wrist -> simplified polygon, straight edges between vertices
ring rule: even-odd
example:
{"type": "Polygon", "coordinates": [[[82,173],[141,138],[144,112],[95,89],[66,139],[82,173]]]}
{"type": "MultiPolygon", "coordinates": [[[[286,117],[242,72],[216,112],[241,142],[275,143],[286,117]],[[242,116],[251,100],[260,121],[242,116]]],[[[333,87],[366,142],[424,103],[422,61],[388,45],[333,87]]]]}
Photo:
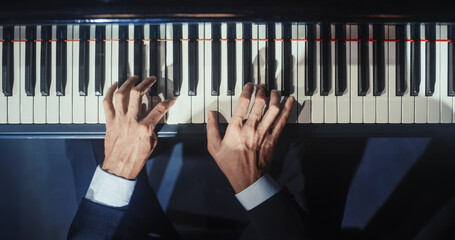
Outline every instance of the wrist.
{"type": "Polygon", "coordinates": [[[136,179],[136,178],[139,173],[142,166],[140,167],[136,166],[133,164],[126,163],[121,161],[110,161],[109,159],[105,159],[102,166],[101,165],[102,170],[103,170],[109,173],[117,176],[123,178],[131,180],[136,179]]]}
{"type": "Polygon", "coordinates": [[[252,185],[264,175],[265,174],[250,174],[242,177],[238,176],[234,176],[231,180],[230,178],[229,181],[236,195],[237,194],[241,192],[247,188],[252,185]]]}

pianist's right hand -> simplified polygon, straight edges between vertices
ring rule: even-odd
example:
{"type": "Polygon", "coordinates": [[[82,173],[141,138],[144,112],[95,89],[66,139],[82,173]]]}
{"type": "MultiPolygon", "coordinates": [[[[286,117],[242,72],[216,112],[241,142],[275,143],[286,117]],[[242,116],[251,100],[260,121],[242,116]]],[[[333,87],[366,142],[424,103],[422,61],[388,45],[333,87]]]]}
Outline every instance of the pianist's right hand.
{"type": "Polygon", "coordinates": [[[275,146],[282,130],[286,123],[295,100],[292,96],[288,98],[282,110],[280,112],[280,95],[276,90],[272,90],[269,105],[267,112],[263,115],[263,110],[266,104],[265,93],[265,85],[261,84],[257,85],[255,99],[247,120],[245,120],[247,115],[252,95],[254,88],[254,84],[248,83],[244,87],[233,115],[227,129],[223,140],[221,137],[218,128],[218,122],[214,112],[209,112],[208,117],[207,130],[208,150],[221,170],[225,175],[232,186],[236,194],[241,192],[264,176],[271,162],[275,146]]]}
{"type": "Polygon", "coordinates": [[[134,88],[134,84],[138,81],[138,76],[132,76],[114,93],[117,88],[117,82],[110,87],[104,100],[104,106],[106,117],[105,157],[102,169],[110,173],[126,179],[135,179],[158,142],[154,129],[158,122],[174,103],[176,99],[169,99],[162,102],[155,106],[150,112],[146,112],[142,100],[143,96],[156,81],[156,77],[150,77],[145,79],[134,88]],[[115,105],[113,102],[115,97],[115,105]]]}

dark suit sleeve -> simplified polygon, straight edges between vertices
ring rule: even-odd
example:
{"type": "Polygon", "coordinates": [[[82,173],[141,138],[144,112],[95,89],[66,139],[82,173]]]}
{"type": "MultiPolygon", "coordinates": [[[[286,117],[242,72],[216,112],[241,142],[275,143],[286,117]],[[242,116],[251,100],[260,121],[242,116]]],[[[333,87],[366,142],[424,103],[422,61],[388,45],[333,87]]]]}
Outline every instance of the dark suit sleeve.
{"type": "Polygon", "coordinates": [[[109,207],[96,203],[84,198],[81,203],[68,233],[68,239],[113,239],[115,233],[126,211],[126,208],[119,208],[109,207]]]}
{"type": "Polygon", "coordinates": [[[256,207],[248,211],[247,214],[250,220],[252,228],[254,229],[258,237],[263,240],[290,239],[288,240],[297,239],[313,239],[309,220],[307,215],[297,203],[294,198],[287,189],[283,189],[256,207]]]}

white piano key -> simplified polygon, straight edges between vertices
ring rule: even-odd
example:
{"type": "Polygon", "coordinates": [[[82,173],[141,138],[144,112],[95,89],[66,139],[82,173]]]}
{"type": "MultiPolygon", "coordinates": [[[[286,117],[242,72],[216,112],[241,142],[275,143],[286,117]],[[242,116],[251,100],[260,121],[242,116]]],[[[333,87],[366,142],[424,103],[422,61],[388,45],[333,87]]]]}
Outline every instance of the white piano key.
{"type": "Polygon", "coordinates": [[[112,83],[118,82],[119,80],[119,25],[117,24],[113,24],[112,27],[111,35],[112,39],[111,44],[111,68],[110,66],[111,72],[111,78],[112,83]]]}
{"type": "MultiPolygon", "coordinates": [[[[156,44],[158,44],[157,49],[159,55],[157,57],[157,61],[159,68],[158,67],[157,82],[154,84],[157,84],[157,96],[153,96],[152,99],[153,106],[155,106],[160,102],[165,100],[166,98],[166,40],[165,42],[166,36],[166,24],[160,24],[159,27],[158,38],[161,40],[156,44]]],[[[164,123],[167,117],[166,114],[160,121],[160,123],[164,123]]]]}
{"type": "MultiPolygon", "coordinates": [[[[134,39],[134,26],[133,24],[129,24],[128,27],[128,36],[127,45],[128,51],[127,49],[128,55],[128,60],[127,77],[133,76],[134,74],[134,58],[135,60],[134,51],[134,41],[130,41],[134,39]]],[[[142,81],[142,79],[139,79],[139,81],[142,81]]],[[[135,56],[138,57],[140,56],[135,56]]]]}
{"type": "MultiPolygon", "coordinates": [[[[389,111],[388,107],[388,99],[389,83],[387,79],[388,73],[388,67],[387,67],[389,56],[389,46],[388,42],[384,42],[384,53],[377,52],[379,53],[376,54],[385,54],[385,85],[384,90],[380,96],[376,96],[376,123],[388,123],[389,118],[388,115],[389,111]]],[[[385,30],[385,39],[388,39],[389,32],[388,31],[389,29],[387,25],[384,26],[385,30]]]]}
{"type": "Polygon", "coordinates": [[[41,33],[41,27],[40,25],[36,27],[36,39],[37,41],[33,43],[35,47],[35,59],[32,60],[32,64],[36,64],[36,69],[35,82],[36,80],[35,89],[34,104],[33,108],[34,114],[34,123],[39,124],[46,123],[46,105],[47,97],[42,95],[40,90],[41,74],[41,52],[42,42],[39,41],[42,40],[41,33]]]}
{"type": "MultiPolygon", "coordinates": [[[[297,89],[298,115],[298,123],[311,123],[311,107],[312,103],[311,101],[311,97],[305,95],[305,73],[306,69],[305,65],[306,53],[307,42],[305,41],[306,35],[306,24],[297,24],[297,33],[296,37],[293,33],[293,39],[297,39],[297,49],[293,48],[293,53],[296,53],[297,57],[296,59],[297,79],[297,85],[298,91],[297,89]]],[[[295,26],[293,29],[295,30],[295,26]]],[[[295,33],[295,31],[292,32],[295,33]]],[[[295,47],[295,45],[292,46],[295,47]]]]}
{"type": "Polygon", "coordinates": [[[30,41],[34,41],[31,39],[26,39],[26,27],[21,25],[20,30],[20,40],[27,40],[27,42],[20,42],[20,70],[21,92],[20,107],[21,113],[20,115],[21,119],[21,123],[29,124],[33,123],[33,96],[27,96],[25,89],[25,61],[27,56],[26,55],[26,44],[30,41]]]}
{"type": "MultiPolygon", "coordinates": [[[[218,101],[219,115],[220,113],[219,120],[220,123],[229,123],[231,116],[231,96],[227,95],[227,84],[228,71],[227,73],[228,64],[227,41],[221,41],[220,46],[221,44],[221,54],[220,69],[221,73],[220,84],[219,89],[220,89],[218,101]]],[[[221,27],[221,39],[227,39],[227,24],[222,22],[221,27]]],[[[216,41],[216,39],[213,40],[216,41]]]]}
{"type": "MultiPolygon", "coordinates": [[[[363,96],[358,96],[358,92],[359,62],[359,42],[355,41],[351,41],[350,44],[350,70],[351,104],[351,123],[363,123],[363,96]]],[[[358,25],[350,25],[351,35],[351,39],[358,39],[358,25]]]]}
{"type": "MultiPolygon", "coordinates": [[[[329,39],[324,39],[324,41],[330,41],[331,55],[331,74],[330,78],[331,84],[331,88],[327,96],[324,97],[324,104],[325,104],[324,108],[325,112],[324,121],[326,123],[336,123],[337,119],[337,99],[335,95],[335,85],[336,67],[335,63],[336,55],[336,42],[332,41],[329,39]]],[[[335,31],[335,25],[330,25],[331,29],[331,38],[334,39],[336,38],[335,31]]]]}
{"type": "MultiPolygon", "coordinates": [[[[235,44],[235,50],[236,54],[235,58],[236,66],[236,71],[235,75],[236,79],[234,91],[234,94],[231,99],[231,107],[232,109],[231,116],[234,111],[238,103],[239,97],[241,94],[243,87],[243,41],[236,41],[235,44]]],[[[242,23],[236,23],[236,39],[243,39],[243,27],[242,23]]]]}
{"type": "Polygon", "coordinates": [[[267,37],[267,25],[265,24],[258,24],[258,38],[262,40],[258,42],[258,65],[259,63],[258,81],[261,83],[265,83],[266,78],[266,74],[267,68],[266,69],[267,60],[267,56],[266,58],[267,52],[267,43],[265,40],[267,37]]]}
{"type": "MultiPolygon", "coordinates": [[[[346,74],[346,89],[344,93],[340,96],[337,96],[337,112],[338,116],[337,123],[348,123],[350,122],[351,112],[350,114],[351,109],[350,98],[351,91],[350,85],[351,83],[349,79],[350,79],[350,62],[351,46],[349,42],[345,42],[346,46],[346,67],[347,65],[346,74]]],[[[345,27],[346,35],[346,39],[351,39],[351,30],[350,25],[346,25],[345,27]]],[[[351,94],[355,94],[355,90],[354,92],[351,94]]]]}
{"type": "MultiPolygon", "coordinates": [[[[173,84],[174,79],[173,74],[174,74],[173,67],[173,39],[172,41],[173,35],[173,24],[171,23],[167,23],[166,26],[166,40],[167,38],[166,45],[166,72],[167,76],[166,83],[166,98],[174,97],[173,96],[173,84]]],[[[178,41],[177,38],[176,41],[178,41]]]]}
{"type": "MultiPolygon", "coordinates": [[[[212,70],[212,42],[210,41],[205,41],[205,67],[204,72],[206,85],[205,90],[205,116],[207,116],[208,111],[218,111],[218,96],[212,96],[211,92],[212,70]]],[[[205,23],[205,39],[210,39],[212,38],[211,33],[211,24],[209,23],[205,23]]]]}
{"type": "Polygon", "coordinates": [[[252,67],[251,71],[252,75],[251,77],[251,81],[254,85],[259,83],[259,73],[258,69],[259,63],[259,47],[257,39],[258,39],[258,25],[254,23],[252,23],[252,39],[251,46],[252,58],[251,56],[252,63],[252,67]]]}
{"type": "MultiPolygon", "coordinates": [[[[98,96],[95,95],[95,69],[96,63],[95,65],[96,53],[96,41],[88,41],[89,51],[89,62],[88,66],[89,76],[87,90],[87,94],[85,103],[86,117],[86,123],[98,123],[98,114],[99,116],[98,107],[99,105],[98,100],[98,96]]],[[[89,40],[96,40],[95,33],[96,29],[96,25],[90,25],[90,33],[89,40]]]]}
{"type": "MultiPolygon", "coordinates": [[[[67,124],[72,123],[73,119],[73,113],[72,108],[67,106],[73,106],[73,71],[72,73],[73,65],[73,42],[71,41],[73,38],[73,26],[68,24],[67,29],[67,35],[66,39],[69,40],[63,45],[66,49],[66,59],[67,68],[66,66],[67,75],[62,77],[66,78],[65,95],[59,97],[60,101],[60,107],[59,111],[60,117],[60,123],[64,123],[67,124]]],[[[36,100],[36,94],[35,97],[36,100]]]]}
{"type": "MultiPolygon", "coordinates": [[[[275,73],[273,77],[275,77],[275,82],[276,90],[280,92],[281,94],[282,88],[282,84],[283,78],[282,80],[283,66],[283,41],[275,41],[275,69],[276,67],[275,73]]],[[[274,38],[277,39],[282,39],[283,37],[282,31],[283,31],[281,23],[275,23],[275,34],[274,38]]]]}
{"type": "MultiPolygon", "coordinates": [[[[320,95],[321,79],[321,70],[322,72],[321,60],[322,46],[321,41],[315,41],[316,67],[316,84],[315,91],[311,97],[312,106],[311,107],[311,123],[324,123],[324,97],[320,95]]],[[[316,23],[316,38],[319,39],[321,38],[321,25],[316,23]]]]}
{"type": "MultiPolygon", "coordinates": [[[[388,94],[389,98],[388,103],[389,101],[389,123],[401,123],[401,119],[402,111],[401,107],[402,105],[401,96],[396,96],[396,42],[388,42],[388,58],[386,66],[388,75],[385,77],[388,79],[389,89],[388,94]]],[[[396,33],[394,24],[388,26],[389,37],[388,39],[392,40],[396,39],[396,33]]]]}
{"type": "MultiPolygon", "coordinates": [[[[12,96],[8,97],[8,123],[20,123],[20,98],[22,91],[21,92],[20,69],[20,42],[14,42],[13,45],[14,61],[13,59],[14,73],[14,77],[13,81],[14,81],[12,89],[12,96]]],[[[20,40],[20,26],[14,26],[14,40],[20,40]]]]}
{"type": "MultiPolygon", "coordinates": [[[[368,44],[369,58],[368,62],[369,72],[369,88],[364,98],[363,121],[365,123],[375,123],[376,119],[376,99],[374,95],[373,94],[373,88],[374,84],[373,79],[374,72],[373,59],[374,55],[373,50],[373,42],[369,41],[368,44]]],[[[369,39],[373,39],[373,28],[371,24],[369,24],[369,39]]]]}
{"type": "MultiPolygon", "coordinates": [[[[440,121],[440,90],[441,74],[440,69],[441,71],[441,42],[436,42],[436,77],[434,87],[434,91],[433,96],[431,96],[427,97],[428,107],[427,118],[427,122],[430,123],[439,123],[440,121]]],[[[441,28],[439,24],[437,24],[436,27],[436,38],[438,41],[441,37],[441,28]]]]}
{"type": "MultiPolygon", "coordinates": [[[[440,123],[452,123],[453,108],[452,99],[453,97],[448,97],[448,42],[440,42],[440,70],[439,68],[441,82],[440,80],[440,123]]],[[[447,25],[443,24],[441,27],[441,40],[447,40],[447,36],[448,34],[447,29],[447,25]]]]}
{"type": "MultiPolygon", "coordinates": [[[[196,43],[198,47],[197,49],[198,53],[197,52],[198,69],[197,80],[196,95],[191,97],[192,98],[191,103],[192,119],[192,123],[204,123],[205,117],[205,113],[204,108],[205,104],[204,99],[205,91],[204,86],[210,87],[210,85],[206,85],[205,80],[205,75],[204,73],[205,65],[204,61],[205,57],[205,41],[197,41],[196,43]]],[[[205,28],[204,23],[198,23],[198,39],[205,39],[205,28]]]]}
{"type": "MultiPolygon", "coordinates": [[[[143,30],[144,32],[144,41],[140,44],[143,44],[144,49],[142,55],[143,53],[143,60],[142,64],[143,69],[142,73],[144,78],[151,76],[150,69],[150,24],[144,24],[143,30]]],[[[149,111],[152,109],[152,101],[149,90],[144,95],[142,101],[142,103],[146,105],[146,110],[149,111]]],[[[156,55],[152,57],[156,58],[156,55]]]]}
{"type": "MultiPolygon", "coordinates": [[[[0,93],[0,123],[7,123],[7,117],[8,111],[7,106],[8,106],[7,102],[7,98],[1,91],[0,93]]],[[[4,45],[3,39],[4,41],[3,34],[3,26],[0,26],[0,40],[3,40],[1,41],[0,42],[0,66],[3,66],[3,54],[7,54],[5,53],[3,53],[3,43],[4,45]]],[[[3,67],[0,67],[0,83],[3,82],[3,67]]]]}
{"type": "MultiPolygon", "coordinates": [[[[411,57],[411,47],[413,47],[412,43],[410,41],[406,41],[408,42],[405,42],[406,48],[406,56],[402,56],[407,58],[405,62],[406,64],[405,68],[406,72],[406,80],[405,78],[407,88],[403,96],[402,97],[402,123],[413,123],[414,121],[415,98],[415,97],[410,95],[411,93],[411,57]]],[[[412,37],[410,33],[410,26],[406,24],[406,39],[411,39],[412,37]]],[[[415,42],[413,43],[415,44],[419,44],[421,43],[415,42]]]]}
{"type": "Polygon", "coordinates": [[[105,26],[105,34],[106,38],[105,45],[105,63],[104,70],[105,80],[103,88],[103,95],[99,97],[98,104],[99,102],[99,123],[106,123],[105,114],[103,103],[104,98],[107,92],[107,91],[112,84],[112,40],[112,26],[113,25],[109,24],[105,26]]]}
{"type": "MultiPolygon", "coordinates": [[[[427,121],[427,99],[425,95],[426,70],[425,64],[426,54],[426,45],[427,43],[423,41],[419,42],[415,43],[421,45],[421,64],[420,68],[421,74],[421,79],[419,87],[419,92],[417,96],[415,98],[415,123],[426,123],[427,121]]],[[[421,39],[425,39],[425,27],[423,24],[419,27],[421,28],[420,33],[421,31],[421,39]]]]}
{"type": "MultiPolygon", "coordinates": [[[[181,82],[180,95],[178,96],[174,105],[169,111],[169,116],[167,122],[169,124],[187,123],[191,123],[191,98],[188,94],[189,69],[188,50],[188,41],[181,41],[181,65],[182,75],[181,82]]],[[[188,39],[188,24],[184,23],[182,26],[182,39],[188,39]]],[[[173,41],[180,41],[180,39],[173,39],[173,41]]]]}
{"type": "MultiPolygon", "coordinates": [[[[47,98],[47,123],[58,123],[60,122],[59,115],[60,104],[59,103],[59,97],[57,96],[56,89],[56,41],[51,41],[51,73],[50,75],[51,77],[49,89],[49,95],[47,98]]],[[[55,40],[56,38],[56,27],[54,24],[52,27],[52,39],[55,40]]],[[[84,115],[84,113],[81,114],[84,115]]]]}
{"type": "MultiPolygon", "coordinates": [[[[292,59],[290,68],[292,72],[288,74],[290,74],[291,78],[290,89],[290,96],[294,97],[296,101],[294,102],[293,109],[292,109],[288,119],[288,123],[297,123],[298,121],[298,111],[300,103],[298,97],[299,86],[298,85],[298,73],[297,69],[298,63],[298,41],[292,41],[291,39],[291,55],[292,55],[291,59],[292,59]]],[[[298,38],[298,24],[296,23],[292,23],[291,28],[291,34],[290,38],[294,40],[298,38]]],[[[303,88],[303,83],[302,86],[303,88]]]]}
{"type": "MultiPolygon", "coordinates": [[[[73,123],[85,123],[85,96],[79,96],[79,66],[80,62],[79,58],[85,56],[80,56],[80,45],[79,41],[74,41],[73,44],[73,70],[72,68],[73,74],[73,123]]],[[[73,25],[73,40],[79,40],[79,25],[73,25]]]]}

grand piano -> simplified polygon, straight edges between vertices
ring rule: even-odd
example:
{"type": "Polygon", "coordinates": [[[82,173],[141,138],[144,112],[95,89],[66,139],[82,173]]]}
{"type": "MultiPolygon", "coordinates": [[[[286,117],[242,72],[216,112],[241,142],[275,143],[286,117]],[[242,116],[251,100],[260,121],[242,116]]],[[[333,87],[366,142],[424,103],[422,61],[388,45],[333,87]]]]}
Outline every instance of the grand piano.
{"type": "Polygon", "coordinates": [[[142,100],[149,109],[165,98],[177,97],[177,102],[157,129],[158,137],[205,137],[206,111],[213,110],[220,112],[220,124],[225,128],[235,107],[243,85],[247,82],[265,83],[268,91],[278,89],[284,98],[293,96],[298,100],[283,134],[289,137],[338,136],[390,136],[448,136],[454,134],[455,83],[454,66],[455,16],[448,5],[442,2],[380,1],[265,1],[261,3],[240,1],[219,2],[211,1],[52,1],[27,1],[3,3],[0,11],[0,78],[2,89],[0,96],[0,138],[104,138],[105,123],[102,101],[107,88],[117,80],[121,85],[130,75],[157,76],[158,80],[142,100]]]}

